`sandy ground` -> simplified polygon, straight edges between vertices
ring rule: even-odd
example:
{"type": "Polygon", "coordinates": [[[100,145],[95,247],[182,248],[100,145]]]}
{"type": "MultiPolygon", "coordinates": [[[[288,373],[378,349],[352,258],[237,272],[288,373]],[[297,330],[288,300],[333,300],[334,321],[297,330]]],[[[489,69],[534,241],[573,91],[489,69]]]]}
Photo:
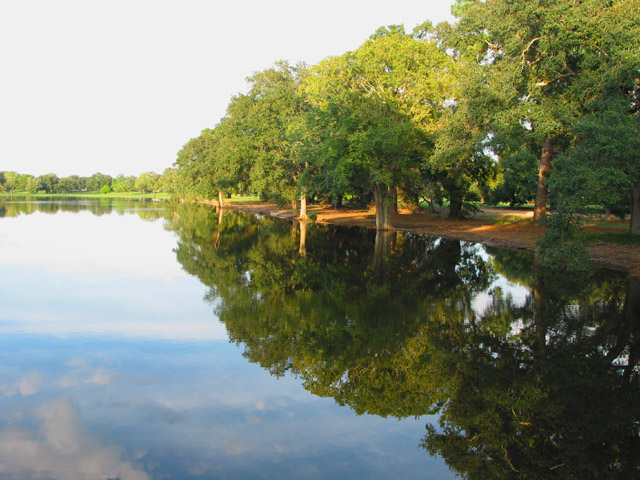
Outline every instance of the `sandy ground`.
{"type": "MultiPolygon", "coordinates": [[[[391,220],[396,230],[434,235],[481,243],[490,246],[535,252],[535,239],[545,231],[543,227],[533,225],[532,218],[533,212],[514,209],[492,208],[484,208],[472,218],[461,220],[450,220],[430,212],[413,213],[409,211],[402,211],[391,220]]],[[[621,245],[599,242],[588,247],[593,264],[626,271],[634,275],[640,275],[640,245],[621,245]]],[[[371,228],[375,227],[375,215],[373,211],[342,208],[337,210],[330,207],[310,206],[309,213],[315,214],[316,223],[355,225],[371,228]]],[[[282,218],[293,219],[293,212],[289,209],[283,209],[272,204],[250,203],[228,203],[225,207],[282,218]]],[[[619,223],[611,223],[603,221],[589,221],[584,228],[588,231],[626,231],[629,227],[619,223]]]]}

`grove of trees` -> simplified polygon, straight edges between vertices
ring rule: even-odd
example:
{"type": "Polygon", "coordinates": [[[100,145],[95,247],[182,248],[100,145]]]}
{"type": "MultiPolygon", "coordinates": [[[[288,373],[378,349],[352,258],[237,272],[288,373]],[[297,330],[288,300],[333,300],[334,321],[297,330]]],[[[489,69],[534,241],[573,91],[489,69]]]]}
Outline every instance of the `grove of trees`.
{"type": "Polygon", "coordinates": [[[422,201],[448,205],[450,217],[462,217],[480,197],[486,202],[505,202],[515,205],[535,201],[535,220],[540,222],[548,208],[572,211],[589,204],[632,215],[631,232],[640,235],[640,2],[636,0],[457,0],[452,10],[457,20],[436,26],[426,23],[407,33],[403,26],[382,27],[357,49],[310,66],[281,62],[248,78],[248,91],[233,97],[221,122],[187,142],[178,154],[174,176],[175,195],[186,198],[222,198],[229,193],[250,193],[284,204],[300,205],[300,216],[304,217],[307,198],[340,204],[346,200],[375,204],[377,229],[391,229],[391,215],[399,203],[414,207],[422,201]]]}
{"type": "Polygon", "coordinates": [[[161,174],[150,172],[141,173],[140,177],[119,175],[114,178],[107,174],[96,173],[88,177],[73,175],[66,177],[59,177],[53,173],[36,176],[28,174],[22,174],[12,171],[0,171],[0,192],[9,193],[20,192],[30,194],[42,192],[47,194],[58,193],[89,192],[99,192],[106,193],[115,192],[119,193],[140,191],[144,194],[149,191],[154,194],[159,191],[172,192],[175,183],[176,169],[168,168],[161,174]]]}

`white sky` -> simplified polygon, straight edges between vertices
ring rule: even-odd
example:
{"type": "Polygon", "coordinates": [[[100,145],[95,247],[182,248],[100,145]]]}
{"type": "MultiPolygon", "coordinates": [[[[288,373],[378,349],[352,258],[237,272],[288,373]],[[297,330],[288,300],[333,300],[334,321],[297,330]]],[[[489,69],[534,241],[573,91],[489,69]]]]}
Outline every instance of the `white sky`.
{"type": "Polygon", "coordinates": [[[424,21],[451,20],[450,7],[455,0],[330,0],[309,2],[304,0],[103,0],[1,0],[0,5],[0,169],[36,175],[52,172],[61,177],[76,174],[86,176],[96,173],[135,175],[151,170],[159,173],[174,163],[178,150],[191,138],[220,121],[232,96],[246,89],[246,77],[282,59],[313,64],[330,55],[338,55],[357,48],[380,26],[403,23],[408,31],[424,21]]]}

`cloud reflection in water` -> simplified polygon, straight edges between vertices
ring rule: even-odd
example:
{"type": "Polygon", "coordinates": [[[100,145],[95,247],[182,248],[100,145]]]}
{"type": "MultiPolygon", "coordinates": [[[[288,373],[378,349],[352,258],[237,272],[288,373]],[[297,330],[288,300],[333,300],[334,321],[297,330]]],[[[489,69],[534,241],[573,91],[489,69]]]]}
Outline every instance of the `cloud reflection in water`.
{"type": "Polygon", "coordinates": [[[84,424],[76,408],[67,399],[60,399],[49,404],[38,407],[32,412],[22,412],[22,419],[29,419],[28,424],[32,424],[31,429],[25,425],[9,425],[0,432],[0,472],[24,479],[39,478],[57,478],[71,480],[91,480],[99,478],[118,478],[122,480],[145,480],[150,478],[145,472],[129,463],[121,460],[121,449],[114,446],[105,446],[92,436],[84,424]]]}

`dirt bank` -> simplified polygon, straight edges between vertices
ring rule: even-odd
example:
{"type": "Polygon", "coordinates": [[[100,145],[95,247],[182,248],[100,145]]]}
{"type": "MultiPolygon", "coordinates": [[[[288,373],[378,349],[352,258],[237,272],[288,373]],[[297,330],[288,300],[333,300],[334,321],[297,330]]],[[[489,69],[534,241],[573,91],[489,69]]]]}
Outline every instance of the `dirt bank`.
{"type": "MultiPolygon", "coordinates": [[[[531,211],[499,208],[484,208],[471,219],[459,220],[442,219],[440,215],[429,212],[412,213],[408,211],[402,211],[393,218],[393,226],[400,231],[421,233],[481,243],[490,246],[535,252],[535,239],[545,231],[543,227],[533,225],[531,211]]],[[[593,264],[626,271],[640,276],[640,245],[622,245],[599,242],[588,247],[593,264]]],[[[355,225],[371,228],[375,227],[375,213],[367,210],[347,209],[337,209],[314,206],[308,210],[317,223],[332,224],[355,225]]],[[[252,203],[229,203],[224,207],[259,214],[289,219],[294,219],[291,209],[284,209],[272,204],[252,203]]],[[[585,230],[594,232],[625,231],[625,224],[596,221],[587,224],[585,230]]]]}

